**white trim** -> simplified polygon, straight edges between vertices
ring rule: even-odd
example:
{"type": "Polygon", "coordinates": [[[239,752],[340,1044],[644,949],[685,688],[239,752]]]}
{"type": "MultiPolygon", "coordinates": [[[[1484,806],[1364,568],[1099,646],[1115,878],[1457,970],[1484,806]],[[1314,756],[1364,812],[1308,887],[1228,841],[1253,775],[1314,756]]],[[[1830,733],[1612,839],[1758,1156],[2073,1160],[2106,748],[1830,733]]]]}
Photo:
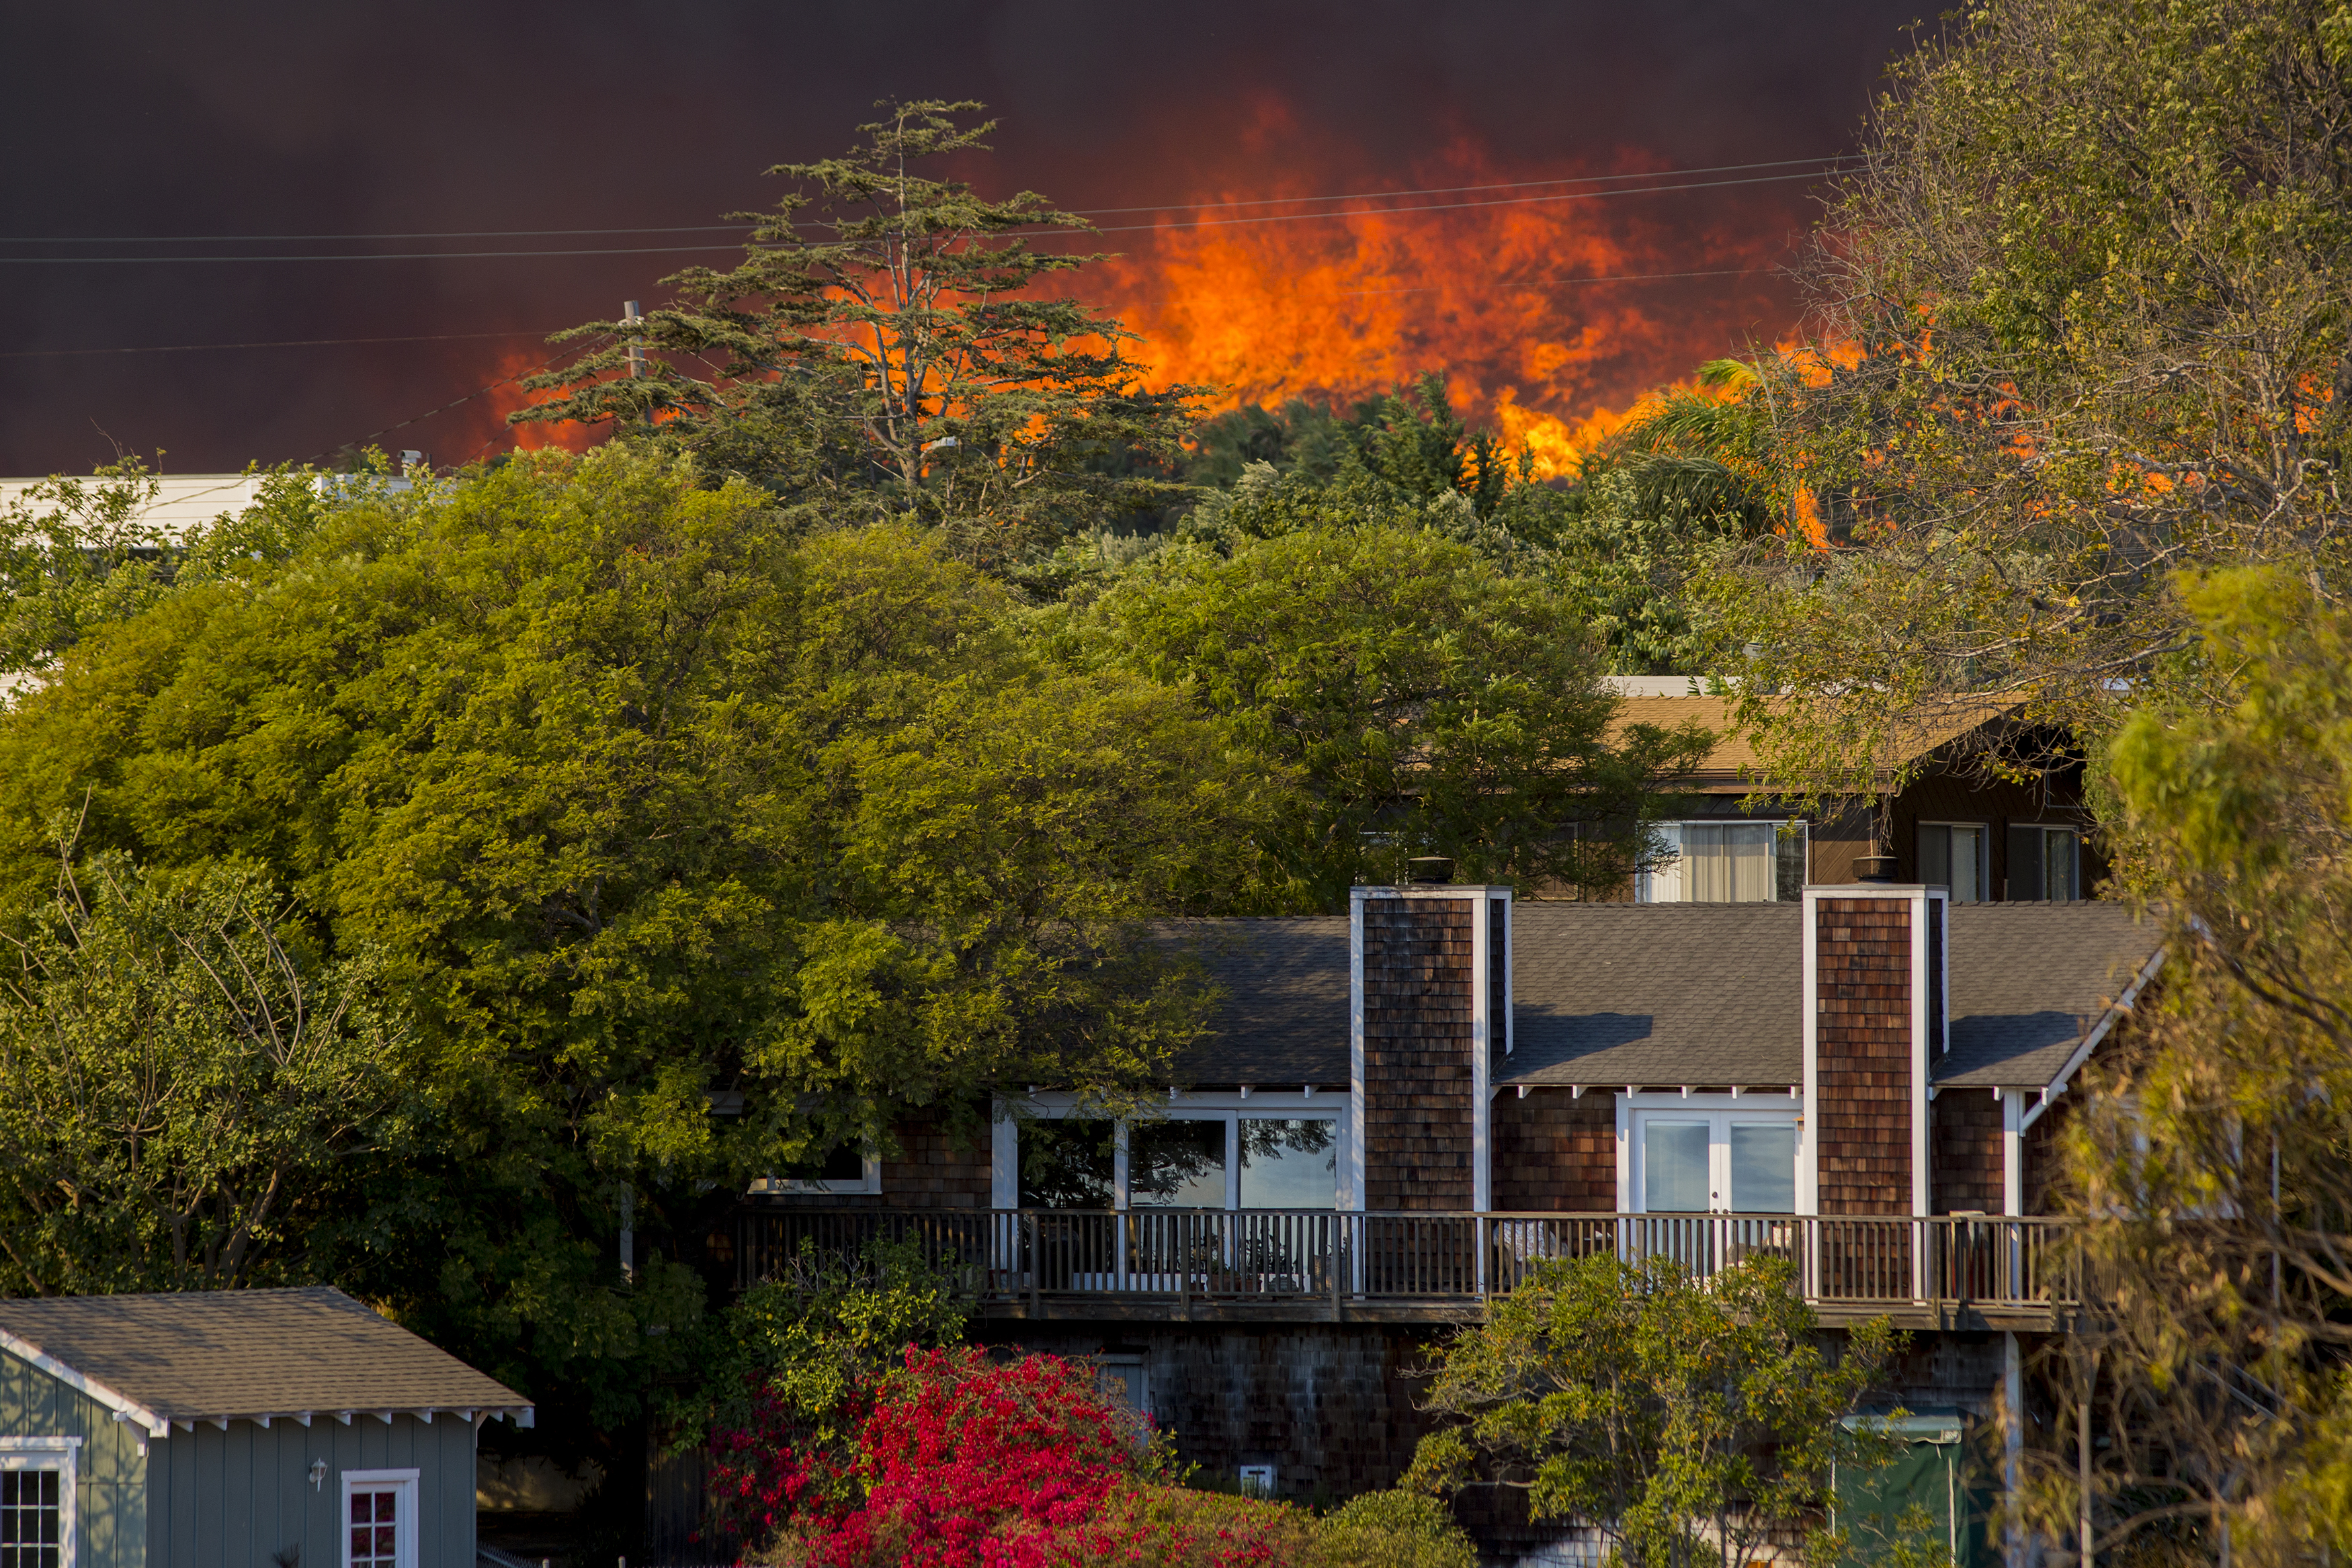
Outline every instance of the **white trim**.
{"type": "Polygon", "coordinates": [[[76,1568],[79,1544],[78,1495],[79,1436],[0,1437],[0,1471],[28,1472],[53,1470],[58,1472],[60,1568],[76,1568]]]}
{"type": "Polygon", "coordinates": [[[1493,1005],[1490,966],[1492,935],[1489,929],[1495,900],[1486,889],[1480,889],[1473,902],[1470,1044],[1472,1087],[1472,1211],[1481,1213],[1491,1210],[1492,1101],[1491,1086],[1493,1005]]]}
{"type": "Polygon", "coordinates": [[[1366,1103],[1367,1095],[1364,971],[1364,904],[1376,890],[1360,886],[1350,889],[1349,928],[1349,1103],[1347,1109],[1349,1147],[1342,1166],[1337,1202],[1341,1210],[1363,1211],[1368,1202],[1366,1103]]]}
{"type": "Polygon", "coordinates": [[[341,1472],[341,1506],[336,1519],[341,1568],[352,1568],[350,1521],[352,1495],[355,1490],[376,1490],[394,1489],[396,1494],[394,1522],[397,1568],[418,1568],[418,1549],[421,1531],[421,1473],[417,1468],[370,1469],[348,1469],[341,1472]]]}
{"type": "Polygon", "coordinates": [[[1817,1116],[1809,1113],[1819,1103],[1819,1062],[1818,911],[1815,889],[1809,887],[1801,903],[1801,989],[1802,1075],[1797,1182],[1798,1213],[1804,1215],[1819,1214],[1819,1164],[1817,1116]]]}
{"type": "Polygon", "coordinates": [[[119,1417],[142,1426],[151,1437],[168,1437],[170,1423],[166,1417],[86,1375],[5,1329],[0,1329],[0,1349],[109,1408],[119,1417]]]}
{"type": "Polygon", "coordinates": [[[2022,1162],[2023,1102],[2021,1093],[2014,1092],[2003,1093],[1997,1088],[2002,1110],[2002,1156],[2003,1213],[2008,1216],[2022,1215],[2023,1181],[2022,1162]]]}
{"type": "MultiPolygon", "coordinates": [[[[1909,896],[1911,1014],[1910,1092],[1912,1189],[1913,1215],[1927,1216],[1932,1207],[1931,1142],[1928,1119],[1931,1061],[1928,1009],[1930,968],[1927,936],[1930,911],[1938,895],[1935,890],[1922,885],[1909,896]]],[[[1948,925],[1948,907],[1944,923],[1948,925]]]]}
{"type": "Polygon", "coordinates": [[[2166,958],[2166,951],[2160,946],[2139,970],[2121,996],[2113,1002],[2042,1091],[2042,1099],[2023,1120],[2022,1126],[2031,1126],[2055,1096],[2063,1093],[2073,1075],[2077,1072],[2123,1015],[2131,1010],[2143,988],[2154,978],[2166,958]]]}

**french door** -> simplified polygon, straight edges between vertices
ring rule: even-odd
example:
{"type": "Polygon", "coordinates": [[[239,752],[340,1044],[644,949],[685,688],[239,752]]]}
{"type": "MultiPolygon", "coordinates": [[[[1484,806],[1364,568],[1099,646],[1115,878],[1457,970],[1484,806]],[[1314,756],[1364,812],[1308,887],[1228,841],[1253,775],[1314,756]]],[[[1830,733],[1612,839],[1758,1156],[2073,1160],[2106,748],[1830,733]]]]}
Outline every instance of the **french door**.
{"type": "Polygon", "coordinates": [[[1634,1112],[1633,1194],[1636,1209],[1647,1213],[1791,1214],[1794,1210],[1798,1123],[1793,1113],[1658,1110],[1634,1112]]]}

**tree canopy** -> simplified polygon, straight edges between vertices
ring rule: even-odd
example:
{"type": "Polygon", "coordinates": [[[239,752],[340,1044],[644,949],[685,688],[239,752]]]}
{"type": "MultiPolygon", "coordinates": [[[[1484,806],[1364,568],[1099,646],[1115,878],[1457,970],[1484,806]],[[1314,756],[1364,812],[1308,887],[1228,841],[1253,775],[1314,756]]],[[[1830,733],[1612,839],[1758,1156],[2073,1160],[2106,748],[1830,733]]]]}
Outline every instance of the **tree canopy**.
{"type": "Polygon", "coordinates": [[[1994,696],[2090,737],[2111,731],[2134,697],[2173,695],[2195,619],[2168,586],[2175,570],[2276,562],[2339,594],[2347,569],[2346,443],[2352,412],[2352,31],[2332,0],[2227,0],[2189,6],[2147,0],[1991,0],[1900,60],[1811,265],[1817,347],[1763,361],[1764,382],[1744,400],[1770,428],[1775,488],[1810,525],[1720,580],[1716,601],[1731,644],[1750,649],[1748,692],[1779,694],[1778,717],[1750,713],[1784,776],[1866,770],[1888,731],[1951,706],[1994,696]],[[1876,737],[1856,737],[1851,714],[1872,712],[1876,737]]]}
{"type": "Polygon", "coordinates": [[[788,500],[820,505],[833,519],[908,517],[945,527],[961,554],[995,563],[1181,493],[1170,476],[1126,459],[1172,462],[1195,388],[1148,391],[1123,350],[1132,334],[1075,299],[1043,296],[1039,287],[1097,256],[1036,246],[1037,238],[1091,227],[1031,191],[988,201],[966,183],[925,172],[941,161],[984,151],[993,121],[969,122],[979,103],[928,100],[881,104],[885,117],[859,128],[866,141],[839,157],[768,170],[803,185],[768,212],[730,214],[752,226],[745,261],[727,272],[694,267],[667,279],[677,293],[639,322],[592,322],[561,340],[593,343],[573,363],[524,383],[561,394],[516,413],[517,421],[612,422],[615,432],[641,424],[660,445],[693,453],[707,472],[740,474],[788,500]]]}

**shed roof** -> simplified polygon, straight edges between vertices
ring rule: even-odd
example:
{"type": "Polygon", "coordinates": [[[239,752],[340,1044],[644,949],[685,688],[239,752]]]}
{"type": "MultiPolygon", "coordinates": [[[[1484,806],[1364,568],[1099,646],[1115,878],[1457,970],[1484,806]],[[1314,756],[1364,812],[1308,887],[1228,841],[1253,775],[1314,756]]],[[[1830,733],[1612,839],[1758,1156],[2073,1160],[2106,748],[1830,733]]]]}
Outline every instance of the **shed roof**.
{"type": "MultiPolygon", "coordinates": [[[[1715,734],[1714,745],[1696,773],[1681,782],[1682,787],[1702,790],[1751,788],[1766,781],[1761,772],[1763,762],[1751,734],[1735,727],[1735,696],[1695,694],[1684,695],[1627,695],[1621,697],[1611,726],[1612,737],[1637,724],[1670,729],[1696,720],[1715,734]]],[[[1891,769],[1930,753],[2011,712],[2010,706],[1983,698],[1963,698],[1923,716],[1895,736],[1881,753],[1878,766],[1891,769]]]]}
{"type": "MultiPolygon", "coordinates": [[[[1802,909],[1798,904],[1521,904],[1514,909],[1514,1050],[1495,1065],[1496,1084],[1784,1086],[1802,1082],[1802,909]]],[[[2158,934],[2120,904],[2087,903],[1956,904],[1951,911],[1951,1050],[1934,1067],[1939,1084],[2043,1086],[2158,947],[2158,934]]],[[[1190,1083],[1342,1084],[1349,1081],[1349,923],[1342,917],[1192,922],[1182,925],[1224,992],[1211,1034],[1182,1057],[1180,1074],[1190,1083]]]]}
{"type": "Polygon", "coordinates": [[[0,1301],[0,1347],[78,1383],[100,1400],[164,1422],[384,1411],[470,1410],[478,1413],[525,1412],[529,1400],[331,1287],[27,1299],[0,1301]]]}
{"type": "Polygon", "coordinates": [[[1950,932],[1951,1045],[1933,1073],[1939,1086],[2043,1087],[2049,1084],[2110,1004],[2123,995],[2159,946],[2158,933],[2119,903],[1995,904],[1954,906],[1950,932]]]}

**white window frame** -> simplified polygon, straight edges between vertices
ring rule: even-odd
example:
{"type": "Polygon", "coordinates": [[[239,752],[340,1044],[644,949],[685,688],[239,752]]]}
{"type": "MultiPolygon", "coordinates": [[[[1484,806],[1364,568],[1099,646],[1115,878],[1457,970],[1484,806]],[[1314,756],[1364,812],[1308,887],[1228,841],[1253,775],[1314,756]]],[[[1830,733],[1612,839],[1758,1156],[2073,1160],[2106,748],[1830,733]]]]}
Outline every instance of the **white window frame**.
{"type": "MultiPolygon", "coordinates": [[[[1977,830],[1979,834],[1976,869],[1979,895],[1973,902],[1991,902],[1990,852],[1996,831],[1995,824],[1989,821],[1937,820],[1920,820],[1914,825],[1913,847],[1916,865],[1918,853],[1917,830],[1930,828],[1966,828],[1977,830]]],[[[1918,868],[1924,883],[1924,868],[1921,864],[1918,868]]],[[[1955,897],[1949,901],[1955,904],[1965,902],[1955,897]]]]}
{"type": "Polygon", "coordinates": [[[1765,1089],[1738,1094],[1638,1092],[1616,1096],[1618,1212],[1626,1214],[1645,1213],[1641,1132],[1649,1121],[1706,1121],[1709,1124],[1709,1177],[1715,1196],[1706,1213],[1730,1215],[1720,1196],[1728,1185],[1727,1128],[1732,1120],[1791,1126],[1797,1133],[1792,1195],[1799,1212],[1805,1212],[1807,1185],[1805,1181],[1804,1103],[1801,1096],[1765,1089]],[[1720,1141],[1715,1135],[1718,1126],[1727,1134],[1720,1141]]]}
{"type": "Polygon", "coordinates": [[[863,1158],[861,1177],[855,1179],[768,1177],[754,1179],[748,1190],[754,1195],[878,1195],[882,1192],[881,1160],[878,1155],[869,1152],[863,1158]]]}
{"type": "Polygon", "coordinates": [[[337,1516],[338,1556],[342,1568],[352,1568],[350,1504],[354,1490],[396,1490],[394,1522],[397,1568],[418,1568],[421,1525],[421,1471],[415,1468],[348,1470],[341,1472],[341,1506],[337,1516]]]}
{"type": "Polygon", "coordinates": [[[37,1437],[0,1437],[0,1471],[17,1472],[58,1471],[59,1475],[61,1568],[76,1568],[78,1558],[78,1459],[83,1439],[77,1436],[44,1436],[37,1437]]]}
{"type": "Polygon", "coordinates": [[[1779,834],[1793,824],[1801,842],[1806,885],[1811,885],[1810,819],[1795,816],[1781,818],[1716,817],[1681,820],[1653,824],[1673,857],[1655,870],[1638,873],[1635,879],[1635,902],[1643,904],[1686,902],[1682,850],[1684,831],[1690,827],[1768,826],[1775,829],[1773,896],[1763,903],[1797,902],[1780,898],[1778,877],[1779,834]]]}
{"type": "MultiPolygon", "coordinates": [[[[1240,1209],[1240,1123],[1244,1120],[1322,1120],[1333,1123],[1335,1169],[1334,1210],[1346,1209],[1349,1131],[1349,1095],[1318,1091],[1310,1097],[1298,1089],[1269,1089],[1244,1094],[1233,1092],[1176,1094],[1156,1120],[1223,1122],[1225,1126],[1225,1211],[1240,1209]]],[[[1000,1113],[993,1129],[991,1207],[1001,1208],[1019,1207],[1018,1122],[1000,1113]]],[[[1040,1092],[1025,1107],[1037,1120],[1106,1119],[1099,1108],[1081,1103],[1073,1094],[1040,1092]]],[[[1133,1207],[1129,1181],[1130,1125],[1127,1118],[1116,1118],[1113,1207],[1123,1213],[1133,1207]]]]}

